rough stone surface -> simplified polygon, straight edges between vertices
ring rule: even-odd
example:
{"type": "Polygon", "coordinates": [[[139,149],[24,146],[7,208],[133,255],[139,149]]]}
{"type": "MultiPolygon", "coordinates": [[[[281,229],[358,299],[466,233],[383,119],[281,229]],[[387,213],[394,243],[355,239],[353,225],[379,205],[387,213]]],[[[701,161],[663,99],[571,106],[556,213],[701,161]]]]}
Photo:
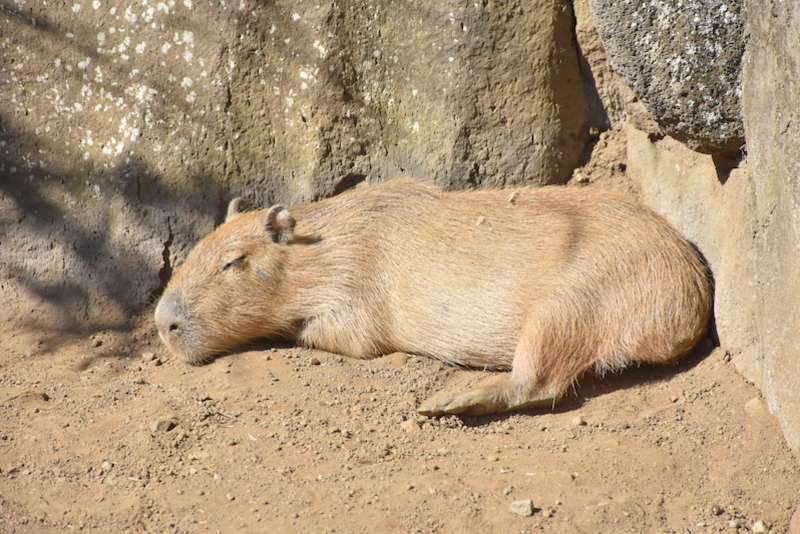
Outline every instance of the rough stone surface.
{"type": "Polygon", "coordinates": [[[511,513],[522,516],[529,516],[533,515],[534,511],[534,507],[532,499],[527,499],[523,500],[516,500],[511,503],[511,513]]]}
{"type": "Polygon", "coordinates": [[[575,17],[575,31],[584,83],[589,121],[591,126],[601,130],[619,127],[625,122],[635,125],[638,129],[655,134],[661,134],[660,128],[634,93],[614,72],[593,21],[588,0],[574,0],[573,5],[575,17]]]}
{"type": "Polygon", "coordinates": [[[447,188],[492,187],[523,183],[540,184],[565,181],[585,150],[588,129],[569,6],[556,0],[496,3],[360,1],[341,4],[306,2],[201,2],[186,0],[152,2],[76,0],[69,3],[7,2],[0,4],[0,176],[0,291],[5,305],[1,319],[6,326],[39,326],[55,320],[75,333],[87,328],[121,329],[157,294],[192,242],[222,220],[226,201],[240,193],[256,204],[309,200],[335,194],[364,180],[380,181],[401,174],[423,177],[447,188]]]}
{"type": "Polygon", "coordinates": [[[745,143],[741,116],[740,65],[745,42],[744,22],[741,13],[741,0],[659,0],[655,1],[633,0],[622,2],[615,0],[589,0],[594,22],[614,70],[630,87],[665,132],[696,150],[707,153],[734,152],[745,143]]]}
{"type": "Polygon", "coordinates": [[[800,5],[796,2],[769,2],[768,8],[762,3],[748,0],[746,4],[747,28],[750,38],[743,68],[743,103],[749,160],[755,184],[755,209],[753,213],[759,223],[755,236],[758,261],[759,300],[756,310],[763,358],[764,393],[772,411],[778,415],[789,443],[795,448],[800,447],[800,305],[800,272],[798,265],[800,245],[800,138],[797,128],[800,123],[800,5]]]}

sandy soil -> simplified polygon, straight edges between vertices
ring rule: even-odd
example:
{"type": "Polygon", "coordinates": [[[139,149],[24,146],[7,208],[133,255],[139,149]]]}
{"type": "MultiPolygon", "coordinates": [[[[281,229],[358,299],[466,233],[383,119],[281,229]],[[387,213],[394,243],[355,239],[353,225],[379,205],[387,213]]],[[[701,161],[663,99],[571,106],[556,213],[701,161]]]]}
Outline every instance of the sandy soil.
{"type": "Polygon", "coordinates": [[[130,334],[102,333],[91,338],[49,338],[37,332],[6,333],[0,363],[0,531],[37,533],[76,530],[115,532],[598,532],[729,532],[788,531],[793,512],[800,503],[800,464],[784,443],[776,423],[755,390],[737,374],[721,349],[700,351],[676,368],[639,368],[600,380],[588,376],[557,409],[502,417],[428,419],[415,414],[416,403],[438,389],[475,383],[486,374],[446,368],[435,362],[399,354],[365,362],[294,348],[257,351],[225,357],[205,367],[190,367],[169,357],[144,325],[146,329],[130,334]],[[525,518],[511,513],[511,501],[532,499],[535,513],[525,518]]]}

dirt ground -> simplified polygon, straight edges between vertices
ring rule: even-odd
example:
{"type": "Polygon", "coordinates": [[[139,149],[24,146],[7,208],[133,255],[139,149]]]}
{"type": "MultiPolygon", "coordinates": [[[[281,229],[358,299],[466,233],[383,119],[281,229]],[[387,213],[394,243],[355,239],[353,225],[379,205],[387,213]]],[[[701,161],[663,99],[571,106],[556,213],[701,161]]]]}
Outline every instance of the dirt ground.
{"type": "Polygon", "coordinates": [[[751,532],[786,532],[800,500],[800,467],[755,388],[743,381],[722,349],[700,351],[675,368],[638,368],[600,380],[587,376],[564,403],[554,409],[502,417],[429,419],[415,414],[416,403],[438,389],[478,382],[486,373],[449,369],[436,362],[398,354],[367,362],[302,349],[269,349],[224,357],[205,367],[190,367],[167,356],[145,325],[140,333],[52,339],[35,332],[6,333],[0,363],[0,532],[62,532],[70,530],[113,532],[751,532]],[[511,501],[532,499],[535,513],[527,517],[512,514],[511,501]]]}
{"type": "MultiPolygon", "coordinates": [[[[463,388],[482,379],[487,373],[450,369],[436,362],[398,354],[371,361],[356,361],[325,353],[292,348],[267,349],[229,356],[203,367],[191,367],[170,357],[158,342],[148,317],[132,332],[74,336],[15,330],[0,334],[0,533],[42,533],[78,530],[104,532],[443,532],[653,532],[800,533],[800,460],[788,448],[757,390],[738,374],[725,351],[707,344],[674,368],[636,368],[604,379],[584,377],[565,402],[552,409],[499,417],[431,419],[416,415],[417,403],[441,388],[463,388]],[[511,512],[512,502],[531,499],[535,513],[522,517],[511,512]]],[[[612,131],[599,137],[593,163],[575,174],[574,184],[599,184],[618,189],[635,190],[624,177],[624,139],[612,131]]]]}

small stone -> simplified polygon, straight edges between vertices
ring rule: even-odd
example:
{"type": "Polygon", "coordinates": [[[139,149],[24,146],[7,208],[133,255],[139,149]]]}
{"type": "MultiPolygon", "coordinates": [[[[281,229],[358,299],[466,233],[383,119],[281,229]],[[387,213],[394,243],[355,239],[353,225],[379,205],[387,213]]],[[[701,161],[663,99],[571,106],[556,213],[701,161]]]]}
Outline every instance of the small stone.
{"type": "Polygon", "coordinates": [[[172,418],[164,418],[153,421],[149,427],[153,433],[160,432],[168,432],[175,428],[178,423],[176,419],[172,418]]]}
{"type": "Polygon", "coordinates": [[[499,457],[492,455],[491,455],[486,458],[488,462],[495,462],[499,461],[499,457]]]}
{"type": "Polygon", "coordinates": [[[150,351],[146,351],[141,354],[141,359],[146,362],[149,362],[154,360],[157,358],[155,353],[150,351]]]}
{"type": "Polygon", "coordinates": [[[503,490],[503,494],[507,496],[511,494],[513,491],[513,487],[509,486],[503,490]]]}
{"type": "Polygon", "coordinates": [[[673,403],[677,403],[680,400],[678,396],[674,395],[670,397],[670,401],[673,403]]]}
{"type": "Polygon", "coordinates": [[[553,517],[551,516],[555,513],[550,509],[546,509],[542,511],[542,513],[543,517],[548,518],[553,517]]]}
{"type": "Polygon", "coordinates": [[[720,506],[716,504],[711,507],[711,513],[716,516],[720,516],[724,513],[724,509],[720,506]]]}
{"type": "Polygon", "coordinates": [[[747,401],[744,406],[744,409],[747,414],[754,417],[762,417],[768,414],[769,410],[764,402],[760,397],[756,396],[747,401]]]}
{"type": "Polygon", "coordinates": [[[107,461],[104,461],[101,465],[101,473],[105,473],[109,472],[112,468],[113,467],[111,463],[107,461]]]}
{"type": "Polygon", "coordinates": [[[321,361],[317,358],[316,357],[312,357],[310,360],[310,365],[315,366],[321,365],[321,361]]]}
{"type": "Polygon", "coordinates": [[[419,432],[420,428],[417,422],[413,420],[406,420],[401,423],[400,426],[403,431],[410,434],[419,432]]]}
{"type": "Polygon", "coordinates": [[[765,523],[761,520],[757,520],[751,527],[751,530],[753,534],[766,534],[767,530],[765,523]]]}
{"type": "Polygon", "coordinates": [[[526,499],[524,500],[519,500],[511,502],[511,513],[522,516],[532,516],[534,512],[534,507],[532,499],[526,499]]]}
{"type": "Polygon", "coordinates": [[[732,529],[738,529],[740,525],[740,523],[738,519],[732,519],[728,521],[728,527],[732,529]]]}
{"type": "Polygon", "coordinates": [[[575,427],[582,426],[586,426],[587,422],[585,420],[582,416],[576,416],[571,419],[571,426],[575,427]]]}
{"type": "Polygon", "coordinates": [[[226,498],[228,501],[232,501],[235,500],[235,496],[229,493],[226,494],[226,498]]]}

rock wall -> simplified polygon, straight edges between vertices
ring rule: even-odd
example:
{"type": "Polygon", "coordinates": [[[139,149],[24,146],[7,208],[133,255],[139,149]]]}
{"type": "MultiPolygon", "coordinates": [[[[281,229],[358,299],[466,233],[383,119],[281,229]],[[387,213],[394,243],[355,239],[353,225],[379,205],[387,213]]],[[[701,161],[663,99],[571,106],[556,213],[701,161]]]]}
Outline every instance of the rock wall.
{"type": "Polygon", "coordinates": [[[743,69],[743,98],[745,129],[749,163],[753,177],[755,205],[751,213],[760,224],[756,230],[756,246],[758,291],[754,309],[756,313],[762,359],[763,390],[771,408],[779,417],[788,440],[795,448],[800,447],[800,172],[800,134],[797,129],[800,119],[800,5],[796,2],[769,2],[769,9],[763,3],[747,0],[746,5],[747,30],[750,36],[743,69]]]}
{"type": "Polygon", "coordinates": [[[0,148],[0,290],[6,306],[0,318],[8,326],[39,326],[56,321],[73,333],[84,328],[122,328],[155,297],[190,244],[220,221],[227,199],[241,193],[256,204],[310,200],[340,192],[360,182],[410,174],[453,188],[564,182],[586,150],[588,123],[569,5],[557,0],[494,2],[355,1],[346,3],[169,0],[148,2],[128,0],[77,0],[58,4],[23,1],[0,3],[0,148]]]}

